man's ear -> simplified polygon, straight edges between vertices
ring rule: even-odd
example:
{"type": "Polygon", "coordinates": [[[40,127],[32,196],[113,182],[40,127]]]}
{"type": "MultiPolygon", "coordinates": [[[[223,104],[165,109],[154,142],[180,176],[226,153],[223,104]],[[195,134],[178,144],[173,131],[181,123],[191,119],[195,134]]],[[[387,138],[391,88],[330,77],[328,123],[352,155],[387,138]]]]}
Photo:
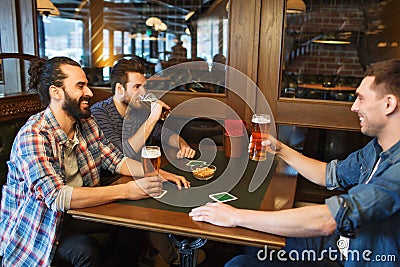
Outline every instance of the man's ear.
{"type": "Polygon", "coordinates": [[[61,88],[58,87],[54,85],[51,85],[49,88],[50,97],[59,100],[61,99],[61,90],[62,92],[61,88]]]}
{"type": "Polygon", "coordinates": [[[116,93],[119,95],[123,95],[125,90],[122,84],[121,83],[117,83],[116,86],[116,93]]]}
{"type": "Polygon", "coordinates": [[[392,94],[387,94],[389,95],[386,95],[386,114],[388,115],[394,112],[399,104],[399,102],[396,96],[392,94]]]}

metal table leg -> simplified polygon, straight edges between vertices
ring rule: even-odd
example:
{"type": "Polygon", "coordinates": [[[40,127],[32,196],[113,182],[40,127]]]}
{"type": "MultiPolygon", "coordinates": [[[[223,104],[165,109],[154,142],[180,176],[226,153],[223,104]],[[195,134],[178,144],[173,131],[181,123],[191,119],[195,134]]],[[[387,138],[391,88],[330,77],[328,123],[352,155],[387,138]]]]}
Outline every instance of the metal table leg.
{"type": "Polygon", "coordinates": [[[180,267],[195,267],[197,264],[198,249],[204,245],[207,241],[207,239],[198,238],[194,240],[193,241],[188,238],[185,238],[181,240],[179,240],[174,236],[171,234],[169,234],[169,237],[178,248],[178,252],[180,256],[180,267]]]}

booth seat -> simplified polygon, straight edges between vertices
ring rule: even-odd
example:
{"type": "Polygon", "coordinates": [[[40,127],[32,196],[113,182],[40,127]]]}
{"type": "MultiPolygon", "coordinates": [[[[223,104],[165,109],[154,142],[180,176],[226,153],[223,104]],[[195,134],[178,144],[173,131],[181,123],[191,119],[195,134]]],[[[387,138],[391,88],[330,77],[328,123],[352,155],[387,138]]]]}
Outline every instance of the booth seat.
{"type": "MultiPolygon", "coordinates": [[[[7,165],[6,163],[9,159],[12,145],[15,137],[19,130],[31,115],[36,113],[43,109],[37,94],[21,93],[0,98],[0,169],[0,188],[6,183],[7,169],[7,165]]],[[[0,197],[2,192],[0,190],[0,197]]]]}

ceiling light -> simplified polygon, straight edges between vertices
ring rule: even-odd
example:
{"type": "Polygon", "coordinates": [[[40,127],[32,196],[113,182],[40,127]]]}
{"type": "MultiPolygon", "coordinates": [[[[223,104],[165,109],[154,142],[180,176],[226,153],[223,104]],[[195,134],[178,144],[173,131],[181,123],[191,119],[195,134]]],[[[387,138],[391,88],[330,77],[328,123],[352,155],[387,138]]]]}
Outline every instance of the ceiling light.
{"type": "Polygon", "coordinates": [[[286,12],[289,13],[295,14],[298,13],[302,13],[306,11],[306,7],[305,3],[301,0],[288,0],[287,3],[287,8],[286,12]]]}
{"type": "Polygon", "coordinates": [[[49,0],[36,0],[37,7],[37,11],[39,11],[41,15],[49,16],[50,15],[55,16],[59,16],[60,14],[60,13],[57,7],[49,0]]]}
{"type": "Polygon", "coordinates": [[[150,17],[146,20],[145,24],[148,26],[153,27],[153,26],[162,24],[162,23],[161,19],[160,19],[156,17],[150,17]]]}
{"type": "Polygon", "coordinates": [[[157,31],[165,31],[167,30],[167,26],[166,24],[162,22],[161,24],[156,24],[154,25],[154,29],[157,31]]]}
{"type": "Polygon", "coordinates": [[[193,15],[194,15],[195,11],[191,11],[188,13],[187,14],[185,17],[185,21],[189,20],[193,15]]]}
{"type": "Polygon", "coordinates": [[[325,40],[320,39],[312,41],[315,43],[326,44],[341,44],[339,45],[351,44],[351,42],[350,41],[338,40],[325,40]]]}
{"type": "Polygon", "coordinates": [[[351,37],[351,33],[345,32],[346,33],[332,33],[322,34],[314,39],[312,42],[314,43],[325,44],[335,44],[340,45],[351,44],[351,41],[348,39],[351,37]]]}

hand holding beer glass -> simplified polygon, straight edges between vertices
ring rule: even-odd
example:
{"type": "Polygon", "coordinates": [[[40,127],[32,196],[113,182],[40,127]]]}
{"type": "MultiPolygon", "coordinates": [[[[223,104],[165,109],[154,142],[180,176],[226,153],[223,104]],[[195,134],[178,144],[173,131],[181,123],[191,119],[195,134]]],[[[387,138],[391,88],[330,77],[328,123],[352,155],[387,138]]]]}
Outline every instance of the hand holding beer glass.
{"type": "MultiPolygon", "coordinates": [[[[142,148],[141,154],[142,164],[144,172],[144,177],[148,177],[157,176],[159,175],[159,173],[161,162],[161,154],[160,147],[156,146],[146,146],[142,148]]],[[[158,197],[160,195],[158,194],[155,196],[151,194],[148,194],[154,197],[158,197]]]]}
{"type": "MultiPolygon", "coordinates": [[[[157,102],[159,99],[152,93],[149,93],[139,96],[140,100],[144,107],[148,109],[149,110],[151,110],[152,104],[153,103],[157,102]]],[[[169,115],[170,114],[170,110],[164,107],[162,107],[162,111],[160,116],[160,120],[164,121],[169,115]]]]}
{"type": "Polygon", "coordinates": [[[159,175],[160,166],[161,164],[161,154],[160,147],[156,146],[144,146],[142,149],[141,154],[142,164],[144,172],[144,177],[155,176],[159,175]]]}
{"type": "Polygon", "coordinates": [[[270,121],[271,123],[270,115],[266,114],[253,114],[252,119],[252,132],[250,137],[249,148],[249,156],[251,160],[258,161],[266,161],[267,147],[262,145],[262,141],[266,140],[270,130],[270,121]]]}

